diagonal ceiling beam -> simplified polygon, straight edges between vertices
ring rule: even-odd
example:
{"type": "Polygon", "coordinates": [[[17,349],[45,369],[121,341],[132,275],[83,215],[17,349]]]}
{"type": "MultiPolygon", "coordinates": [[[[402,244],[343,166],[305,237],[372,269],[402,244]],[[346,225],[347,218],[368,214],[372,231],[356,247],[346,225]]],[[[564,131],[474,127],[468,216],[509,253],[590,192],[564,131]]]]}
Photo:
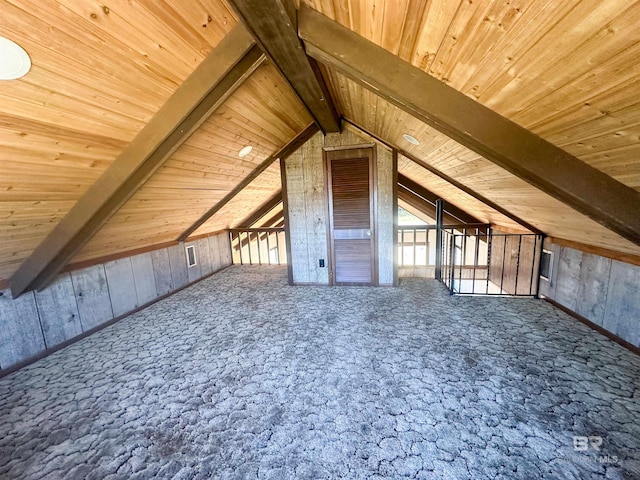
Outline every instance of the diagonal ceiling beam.
{"type": "Polygon", "coordinates": [[[68,213],[20,267],[9,281],[12,295],[17,296],[28,290],[43,288],[99,230],[137,190],[208,117],[221,105],[264,60],[264,56],[244,27],[236,26],[204,60],[173,94],[137,135],[71,209],[68,213]]]}
{"type": "MultiPolygon", "coordinates": [[[[430,218],[435,219],[436,217],[436,207],[430,202],[401,185],[398,185],[398,200],[403,201],[410,206],[426,215],[430,218]]],[[[443,224],[454,225],[461,223],[459,220],[451,216],[445,211],[443,213],[443,224]]]]}
{"type": "Polygon", "coordinates": [[[477,102],[396,56],[303,4],[298,16],[300,37],[304,40],[307,53],[317,60],[334,68],[415,117],[536,187],[634,243],[640,245],[640,193],[607,175],[477,102]]]}
{"type": "MultiPolygon", "coordinates": [[[[399,173],[398,176],[398,184],[402,187],[418,196],[434,206],[435,209],[437,199],[441,198],[418,183],[399,173]]],[[[450,216],[456,219],[456,223],[474,224],[480,224],[485,223],[469,214],[463,210],[448,202],[445,202],[444,211],[450,216]]]]}
{"type": "Polygon", "coordinates": [[[360,126],[351,120],[345,118],[344,120],[351,125],[368,135],[372,137],[391,148],[397,150],[400,154],[418,165],[433,174],[489,207],[517,223],[531,232],[539,234],[544,233],[535,227],[494,202],[478,193],[474,190],[461,183],[432,166],[406,151],[395,146],[375,134],[360,126]]]}
{"type": "Polygon", "coordinates": [[[272,216],[263,221],[257,228],[274,228],[282,222],[284,221],[284,212],[281,208],[272,216]]]}
{"type": "Polygon", "coordinates": [[[271,165],[276,159],[287,157],[301,146],[319,130],[316,124],[311,124],[278,151],[266,159],[251,172],[222,199],[207,211],[178,237],[178,241],[183,241],[191,235],[210,218],[221,209],[271,165]]]}
{"type": "Polygon", "coordinates": [[[237,228],[248,228],[254,225],[257,221],[261,219],[274,208],[280,203],[282,202],[282,191],[280,190],[266,201],[259,207],[247,217],[239,223],[237,228]]]}
{"type": "Polygon", "coordinates": [[[324,134],[340,131],[340,120],[324,80],[305,53],[301,42],[298,37],[295,22],[295,8],[290,0],[229,0],[229,3],[280,72],[296,93],[324,134]]]}

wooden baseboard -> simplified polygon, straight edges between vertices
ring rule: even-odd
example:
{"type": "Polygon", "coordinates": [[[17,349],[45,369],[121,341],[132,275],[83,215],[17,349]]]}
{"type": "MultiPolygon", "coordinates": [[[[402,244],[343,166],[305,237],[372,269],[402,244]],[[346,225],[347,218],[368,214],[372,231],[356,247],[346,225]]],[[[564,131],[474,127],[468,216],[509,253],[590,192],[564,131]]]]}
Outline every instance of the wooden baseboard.
{"type": "Polygon", "coordinates": [[[636,355],[640,355],[640,347],[636,346],[631,343],[607,330],[601,326],[576,313],[572,310],[564,306],[552,299],[541,294],[540,297],[557,308],[568,314],[590,328],[598,332],[627,349],[636,354],[636,355]]]}

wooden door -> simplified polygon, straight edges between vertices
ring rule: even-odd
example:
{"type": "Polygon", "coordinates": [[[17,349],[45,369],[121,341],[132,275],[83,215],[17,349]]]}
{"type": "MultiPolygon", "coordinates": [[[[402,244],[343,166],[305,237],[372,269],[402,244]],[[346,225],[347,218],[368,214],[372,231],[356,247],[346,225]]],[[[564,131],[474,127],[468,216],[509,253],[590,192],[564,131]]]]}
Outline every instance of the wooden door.
{"type": "Polygon", "coordinates": [[[329,232],[331,269],[330,273],[331,285],[377,285],[376,261],[376,249],[374,225],[374,151],[371,147],[330,150],[326,152],[330,228],[329,232]]]}

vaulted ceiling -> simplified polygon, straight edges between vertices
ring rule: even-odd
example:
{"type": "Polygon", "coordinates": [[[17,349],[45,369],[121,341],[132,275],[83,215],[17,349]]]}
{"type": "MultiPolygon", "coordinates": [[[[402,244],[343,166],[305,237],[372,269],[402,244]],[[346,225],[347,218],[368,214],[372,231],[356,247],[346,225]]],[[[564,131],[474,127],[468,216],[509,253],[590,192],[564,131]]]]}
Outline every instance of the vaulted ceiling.
{"type": "MultiPolygon", "coordinates": [[[[216,56],[239,21],[234,9],[224,1],[143,0],[10,0],[0,3],[0,35],[19,43],[31,55],[32,69],[24,78],[0,83],[0,281],[9,279],[79,202],[87,202],[85,195],[154,120],[159,121],[157,114],[209,55],[216,56]]],[[[640,2],[623,0],[508,1],[432,0],[301,0],[307,6],[319,12],[628,187],[640,192],[640,2]]],[[[276,160],[253,179],[252,172],[318,119],[313,110],[306,108],[280,67],[267,60],[255,64],[204,121],[116,207],[74,251],[68,261],[88,260],[176,239],[245,180],[246,187],[192,233],[197,235],[235,226],[280,189],[279,165],[276,160]],[[246,145],[254,146],[249,156],[238,158],[238,151],[246,145]]],[[[640,246],[577,210],[437,130],[372,87],[347,75],[334,65],[320,62],[320,70],[338,114],[345,119],[342,127],[368,133],[399,150],[399,172],[477,218],[508,229],[523,229],[514,218],[551,236],[640,256],[640,246]],[[416,137],[421,145],[406,143],[404,132],[416,137]]]]}

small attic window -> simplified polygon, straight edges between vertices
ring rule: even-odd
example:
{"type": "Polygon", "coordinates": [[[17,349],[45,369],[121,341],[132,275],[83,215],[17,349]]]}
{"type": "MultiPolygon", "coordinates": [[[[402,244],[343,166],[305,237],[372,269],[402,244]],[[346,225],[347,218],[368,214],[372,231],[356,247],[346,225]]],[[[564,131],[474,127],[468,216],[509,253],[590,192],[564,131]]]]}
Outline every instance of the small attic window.
{"type": "Polygon", "coordinates": [[[547,281],[551,281],[553,260],[553,252],[545,249],[543,249],[540,261],[540,277],[547,281]]]}
{"type": "Polygon", "coordinates": [[[186,250],[187,262],[189,268],[196,266],[197,264],[196,254],[194,245],[188,245],[190,246],[186,246],[186,250]]]}

